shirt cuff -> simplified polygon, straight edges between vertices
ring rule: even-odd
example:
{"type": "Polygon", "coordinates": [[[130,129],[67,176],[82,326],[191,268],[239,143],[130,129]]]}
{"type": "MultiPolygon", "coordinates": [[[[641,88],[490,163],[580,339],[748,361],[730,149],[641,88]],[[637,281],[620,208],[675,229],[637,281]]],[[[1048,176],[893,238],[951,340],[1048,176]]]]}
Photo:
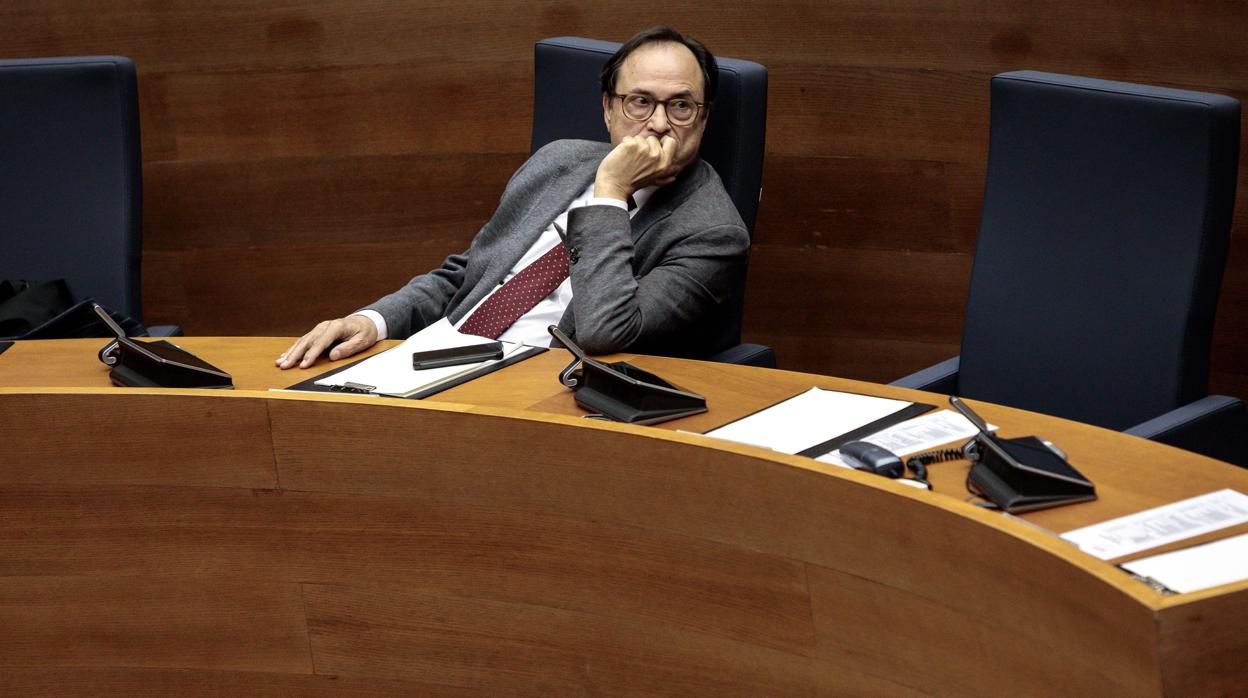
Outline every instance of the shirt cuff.
{"type": "Polygon", "coordinates": [[[616,207],[626,211],[628,210],[628,205],[626,201],[612,198],[591,197],[585,205],[608,205],[616,207]]]}
{"type": "Polygon", "coordinates": [[[363,309],[352,314],[365,317],[371,320],[377,328],[377,337],[379,340],[388,338],[388,329],[386,321],[377,311],[369,309],[363,309]]]}

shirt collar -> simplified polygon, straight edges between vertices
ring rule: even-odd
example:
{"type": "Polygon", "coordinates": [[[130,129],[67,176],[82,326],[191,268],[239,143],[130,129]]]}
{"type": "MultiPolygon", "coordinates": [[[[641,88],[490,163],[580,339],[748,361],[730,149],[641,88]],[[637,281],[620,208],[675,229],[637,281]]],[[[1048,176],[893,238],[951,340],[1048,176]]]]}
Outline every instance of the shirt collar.
{"type": "Polygon", "coordinates": [[[640,189],[634,192],[632,196],[637,206],[638,211],[644,207],[649,199],[654,193],[658,189],[658,185],[652,185],[640,189]]]}

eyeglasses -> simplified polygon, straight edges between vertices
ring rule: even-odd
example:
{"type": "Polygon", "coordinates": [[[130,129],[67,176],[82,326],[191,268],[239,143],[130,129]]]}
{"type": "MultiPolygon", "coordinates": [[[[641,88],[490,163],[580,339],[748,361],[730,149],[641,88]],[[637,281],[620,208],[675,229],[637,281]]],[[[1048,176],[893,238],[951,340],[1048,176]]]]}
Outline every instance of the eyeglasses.
{"type": "Polygon", "coordinates": [[[630,94],[612,94],[621,100],[623,114],[628,118],[635,121],[646,121],[652,116],[658,105],[663,105],[667,119],[672,123],[679,126],[685,126],[694,122],[700,111],[705,105],[688,98],[679,97],[667,100],[659,100],[644,94],[634,93],[630,94]]]}

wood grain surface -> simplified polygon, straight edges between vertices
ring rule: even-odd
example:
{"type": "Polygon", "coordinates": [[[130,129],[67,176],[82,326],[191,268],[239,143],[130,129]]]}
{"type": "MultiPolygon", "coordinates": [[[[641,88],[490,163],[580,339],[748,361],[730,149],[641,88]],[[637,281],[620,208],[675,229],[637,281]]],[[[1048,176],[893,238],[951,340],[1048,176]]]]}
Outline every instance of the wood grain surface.
{"type": "Polygon", "coordinates": [[[235,391],[170,391],[111,388],[94,355],[99,340],[19,342],[0,359],[4,439],[21,438],[19,456],[0,463],[0,689],[25,696],[171,692],[189,695],[331,693],[341,679],[342,694],[725,694],[1189,695],[1232,692],[1242,684],[1247,582],[1169,598],[1055,537],[1054,533],[1225,486],[1248,492],[1248,471],[1118,433],[982,403],[973,405],[1006,433],[1040,433],[1058,443],[1098,486],[1099,500],[1011,518],[967,504],[959,488],[965,464],[943,464],[934,492],[915,491],[887,479],[693,434],[813,385],[913,399],[936,396],[843,379],[653,357],[628,359],[708,396],[709,412],[657,428],[589,421],[553,377],[568,355],[555,350],[422,401],[268,391],[307,373],[277,371],[271,360],[286,338],[181,338],[185,347],[237,376],[235,391]]]}
{"type": "MultiPolygon", "coordinates": [[[[120,0],[110,3],[15,0],[0,7],[0,39],[6,57],[115,53],[130,56],[138,65],[144,152],[144,301],[148,324],[177,323],[194,335],[287,335],[300,333],[322,318],[349,313],[464,248],[491,212],[503,184],[529,151],[533,42],[566,34],[621,41],[640,28],[666,21],[703,40],[718,54],[759,61],[770,71],[767,157],[747,297],[744,338],[774,346],[783,368],[876,381],[890,380],[956,354],[978,220],[988,139],[988,78],[998,72],[1025,68],[1248,96],[1247,14],[1237,2],[1035,4],[1019,0],[991,3],[790,0],[729,5],[701,0],[661,8],[604,0],[594,2],[469,0],[458,3],[320,0],[262,3],[120,0]]],[[[1212,360],[1211,390],[1248,396],[1248,256],[1248,216],[1240,205],[1219,306],[1212,360]]],[[[1248,174],[1240,173],[1240,202],[1248,200],[1248,174]]]]}

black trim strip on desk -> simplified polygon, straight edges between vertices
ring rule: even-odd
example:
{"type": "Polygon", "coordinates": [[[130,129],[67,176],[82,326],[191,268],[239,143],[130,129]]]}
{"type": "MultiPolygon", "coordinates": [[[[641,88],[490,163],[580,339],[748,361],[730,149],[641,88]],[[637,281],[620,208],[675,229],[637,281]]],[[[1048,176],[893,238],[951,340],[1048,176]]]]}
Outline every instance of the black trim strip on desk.
{"type": "Polygon", "coordinates": [[[913,403],[891,414],[821,443],[801,451],[796,454],[813,458],[817,458],[838,449],[847,442],[858,440],[933,410],[936,406],[923,403],[913,403]]]}

